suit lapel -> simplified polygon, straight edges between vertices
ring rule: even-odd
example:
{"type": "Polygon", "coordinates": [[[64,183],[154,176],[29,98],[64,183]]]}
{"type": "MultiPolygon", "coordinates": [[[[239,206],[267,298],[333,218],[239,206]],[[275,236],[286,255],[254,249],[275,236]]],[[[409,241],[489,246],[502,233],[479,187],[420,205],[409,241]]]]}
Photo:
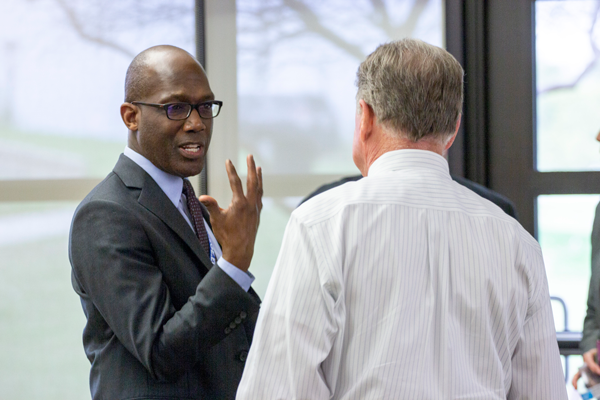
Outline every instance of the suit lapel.
{"type": "Polygon", "coordinates": [[[121,155],[114,169],[115,174],[119,176],[127,187],[133,187],[141,189],[138,200],[139,204],[146,208],[155,215],[187,244],[202,263],[206,273],[212,265],[209,257],[202,247],[197,237],[178,210],[152,178],[140,167],[128,157],[121,155]]]}

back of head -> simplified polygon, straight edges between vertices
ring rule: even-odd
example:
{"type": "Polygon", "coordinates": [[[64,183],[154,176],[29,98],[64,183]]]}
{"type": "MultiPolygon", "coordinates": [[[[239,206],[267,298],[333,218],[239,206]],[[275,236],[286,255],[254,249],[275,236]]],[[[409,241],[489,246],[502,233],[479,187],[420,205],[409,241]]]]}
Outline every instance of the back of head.
{"type": "Polygon", "coordinates": [[[360,66],[357,73],[358,99],[362,99],[371,106],[379,123],[383,124],[388,130],[405,137],[415,142],[423,138],[444,139],[453,134],[462,109],[463,93],[463,69],[456,59],[445,50],[416,39],[405,39],[380,45],[360,66]]]}

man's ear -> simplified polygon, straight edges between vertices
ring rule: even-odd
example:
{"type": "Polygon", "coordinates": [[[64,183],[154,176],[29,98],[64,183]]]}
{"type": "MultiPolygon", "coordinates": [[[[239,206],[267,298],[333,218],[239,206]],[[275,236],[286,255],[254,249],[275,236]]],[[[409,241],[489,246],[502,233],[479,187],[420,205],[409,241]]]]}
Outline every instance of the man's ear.
{"type": "Polygon", "coordinates": [[[450,148],[454,141],[458,133],[459,127],[460,127],[461,119],[462,115],[460,113],[455,127],[455,131],[453,135],[450,137],[445,146],[444,151],[446,151],[450,148]]]}
{"type": "Polygon", "coordinates": [[[123,121],[129,130],[134,132],[138,130],[139,118],[139,108],[132,104],[127,102],[126,102],[121,105],[120,110],[121,116],[123,121]]]}
{"type": "Polygon", "coordinates": [[[361,99],[359,102],[359,106],[361,110],[359,129],[360,139],[364,143],[372,134],[375,121],[375,117],[374,112],[370,105],[361,99]]]}

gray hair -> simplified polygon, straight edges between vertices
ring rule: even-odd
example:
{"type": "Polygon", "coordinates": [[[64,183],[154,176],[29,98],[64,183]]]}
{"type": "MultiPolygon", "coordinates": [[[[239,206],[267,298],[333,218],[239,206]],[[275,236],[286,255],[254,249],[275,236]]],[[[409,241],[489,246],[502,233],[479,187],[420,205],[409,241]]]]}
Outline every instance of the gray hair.
{"type": "Polygon", "coordinates": [[[371,106],[378,121],[398,135],[402,135],[415,142],[425,137],[444,139],[453,134],[462,109],[463,93],[463,69],[456,59],[445,50],[416,39],[404,39],[381,45],[362,62],[358,69],[356,83],[358,87],[357,100],[362,99],[371,106]]]}

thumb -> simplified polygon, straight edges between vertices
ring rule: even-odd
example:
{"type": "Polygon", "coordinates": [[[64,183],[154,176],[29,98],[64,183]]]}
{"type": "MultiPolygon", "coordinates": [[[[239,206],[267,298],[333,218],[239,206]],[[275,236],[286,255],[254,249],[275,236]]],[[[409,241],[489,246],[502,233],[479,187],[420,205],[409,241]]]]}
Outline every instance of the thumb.
{"type": "Polygon", "coordinates": [[[203,195],[198,198],[201,203],[205,206],[211,215],[216,215],[221,209],[218,204],[217,200],[210,196],[206,195],[203,195]]]}

